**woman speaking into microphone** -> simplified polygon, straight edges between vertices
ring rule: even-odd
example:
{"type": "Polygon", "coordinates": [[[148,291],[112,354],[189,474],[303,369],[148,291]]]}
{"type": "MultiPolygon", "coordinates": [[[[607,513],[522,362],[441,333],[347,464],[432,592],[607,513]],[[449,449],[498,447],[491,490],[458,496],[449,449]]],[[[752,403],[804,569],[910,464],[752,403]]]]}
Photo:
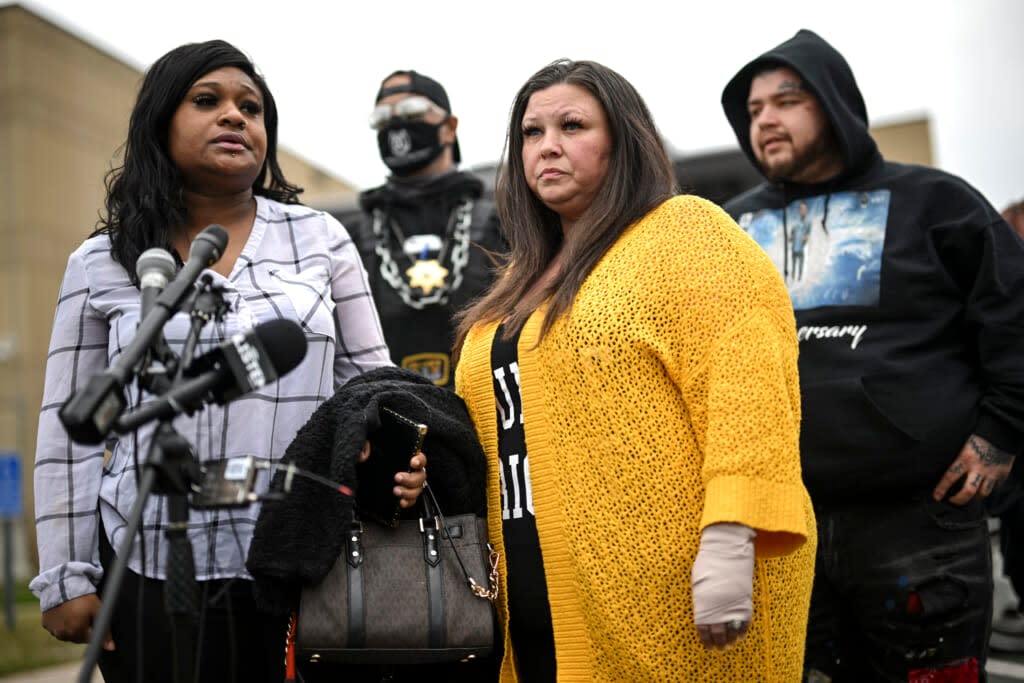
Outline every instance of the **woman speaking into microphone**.
{"type": "MultiPolygon", "coordinates": [[[[105,573],[127,541],[125,530],[155,426],[151,423],[97,445],[74,443],[58,418],[61,405],[87,380],[111,366],[136,334],[141,308],[136,262],[146,249],[165,248],[179,264],[187,260],[193,239],[212,223],[222,225],[229,238],[221,256],[203,275],[223,298],[222,312],[200,330],[194,349],[198,357],[270,321],[285,319],[301,324],[308,348],[303,360],[287,375],[237,399],[174,419],[174,425],[200,463],[248,455],[273,466],[314,410],[345,381],[390,362],[359,255],[344,228],[330,216],[297,203],[301,189],[287,182],[277,161],[277,111],[271,91],[248,57],[230,44],[215,40],[180,46],[161,57],[147,70],[132,111],[121,165],[107,174],[105,208],[96,230],[70,256],[59,295],[47,364],[35,469],[35,494],[40,573],[30,584],[41,602],[43,626],[62,641],[87,642],[103,598],[105,573]]],[[[281,681],[285,620],[258,612],[244,564],[260,505],[239,508],[190,510],[187,533],[194,555],[200,614],[193,681],[281,681]]],[[[171,681],[171,628],[164,610],[168,511],[163,495],[146,500],[139,537],[135,541],[99,662],[105,681],[171,681]]],[[[408,463],[412,471],[396,476],[395,493],[406,507],[415,501],[425,478],[421,453],[408,463]]],[[[180,353],[193,325],[187,312],[178,312],[162,328],[169,350],[180,353]]],[[[128,384],[127,409],[137,408],[149,395],[128,384]]],[[[263,468],[256,490],[267,489],[267,470],[263,468]]]]}

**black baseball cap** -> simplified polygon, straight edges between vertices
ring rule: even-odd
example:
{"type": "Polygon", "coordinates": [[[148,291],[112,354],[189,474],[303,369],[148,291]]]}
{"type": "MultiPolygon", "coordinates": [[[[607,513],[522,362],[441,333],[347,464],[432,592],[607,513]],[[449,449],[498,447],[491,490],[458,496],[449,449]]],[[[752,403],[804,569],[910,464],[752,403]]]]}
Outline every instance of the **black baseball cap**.
{"type": "MultiPolygon", "coordinates": [[[[448,96],[443,86],[436,80],[412,70],[396,70],[383,79],[382,85],[377,94],[375,101],[379,102],[384,97],[398,93],[408,93],[422,95],[437,105],[447,113],[451,115],[451,108],[448,96]],[[409,77],[411,83],[387,87],[383,87],[383,83],[396,75],[405,75],[409,77]]],[[[453,161],[458,164],[461,160],[461,155],[457,135],[453,144],[453,161]]]]}

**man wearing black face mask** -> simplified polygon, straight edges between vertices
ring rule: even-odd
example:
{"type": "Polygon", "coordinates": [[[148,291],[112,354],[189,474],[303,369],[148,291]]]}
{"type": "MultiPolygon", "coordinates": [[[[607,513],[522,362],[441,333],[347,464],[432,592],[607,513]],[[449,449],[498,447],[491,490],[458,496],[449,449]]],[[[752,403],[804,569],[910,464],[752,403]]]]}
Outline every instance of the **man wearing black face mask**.
{"type": "Polygon", "coordinates": [[[489,286],[493,273],[493,257],[506,250],[492,201],[483,196],[483,182],[474,175],[456,170],[461,155],[456,134],[458,119],[452,115],[448,96],[439,82],[411,70],[391,73],[381,84],[369,125],[376,131],[381,158],[392,173],[384,185],[363,192],[359,198],[364,217],[357,225],[347,224],[364,260],[390,352],[395,364],[419,372],[441,386],[451,386],[453,374],[450,352],[453,341],[452,315],[489,286]]]}

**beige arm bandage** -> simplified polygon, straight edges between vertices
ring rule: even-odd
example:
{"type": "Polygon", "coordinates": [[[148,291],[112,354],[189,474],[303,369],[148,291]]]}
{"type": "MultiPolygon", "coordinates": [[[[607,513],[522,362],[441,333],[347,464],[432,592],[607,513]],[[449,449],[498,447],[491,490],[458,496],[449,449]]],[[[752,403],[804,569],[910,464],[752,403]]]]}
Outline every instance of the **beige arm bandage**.
{"type": "Polygon", "coordinates": [[[702,532],[699,549],[692,570],[692,587],[695,624],[716,624],[737,620],[748,622],[752,616],[752,588],[754,559],[755,555],[753,542],[756,532],[750,528],[736,523],[720,523],[707,526],[702,532]]]}

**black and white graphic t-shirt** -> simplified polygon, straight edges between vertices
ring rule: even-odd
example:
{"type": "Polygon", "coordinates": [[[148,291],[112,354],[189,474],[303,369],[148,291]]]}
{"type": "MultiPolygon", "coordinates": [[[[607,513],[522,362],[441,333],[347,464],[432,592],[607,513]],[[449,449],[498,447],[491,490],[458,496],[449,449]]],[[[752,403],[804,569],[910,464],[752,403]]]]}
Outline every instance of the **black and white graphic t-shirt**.
{"type": "Polygon", "coordinates": [[[555,663],[552,626],[541,551],[535,521],[523,419],[517,348],[519,333],[510,339],[503,339],[504,329],[502,325],[495,334],[491,356],[492,374],[496,399],[503,528],[508,584],[509,624],[520,680],[538,683],[555,680],[555,663]]]}

